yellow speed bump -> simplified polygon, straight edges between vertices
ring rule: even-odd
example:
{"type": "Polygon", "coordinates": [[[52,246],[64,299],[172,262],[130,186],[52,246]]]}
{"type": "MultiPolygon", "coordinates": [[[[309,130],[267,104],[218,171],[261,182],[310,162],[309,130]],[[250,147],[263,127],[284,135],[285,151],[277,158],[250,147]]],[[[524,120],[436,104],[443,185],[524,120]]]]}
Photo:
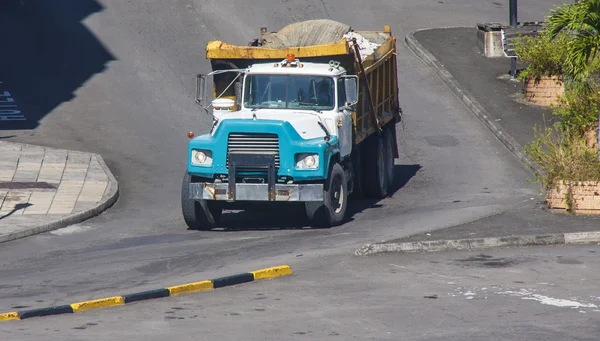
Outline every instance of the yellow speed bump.
{"type": "Polygon", "coordinates": [[[9,312],[7,313],[1,313],[0,316],[0,321],[17,320],[19,320],[20,319],[18,313],[19,312],[9,312]]]}
{"type": "Polygon", "coordinates": [[[76,303],[71,304],[74,313],[80,312],[88,310],[101,308],[122,305],[125,303],[123,297],[119,296],[104,298],[100,299],[87,301],[76,303]]]}
{"type": "Polygon", "coordinates": [[[204,280],[206,281],[196,282],[180,285],[168,287],[166,288],[170,291],[170,296],[172,296],[184,293],[190,293],[199,291],[212,290],[213,288],[213,283],[209,280],[204,280]]]}
{"type": "Polygon", "coordinates": [[[286,265],[281,265],[283,266],[277,266],[263,269],[251,272],[253,275],[255,280],[271,278],[289,275],[293,274],[292,273],[292,268],[286,265]]]}

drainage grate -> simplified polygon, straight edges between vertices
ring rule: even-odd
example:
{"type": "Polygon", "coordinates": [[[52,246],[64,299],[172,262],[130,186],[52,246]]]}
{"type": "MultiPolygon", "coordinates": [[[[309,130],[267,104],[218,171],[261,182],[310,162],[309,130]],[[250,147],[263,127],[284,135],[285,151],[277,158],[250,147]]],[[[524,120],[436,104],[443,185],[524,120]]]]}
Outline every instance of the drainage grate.
{"type": "Polygon", "coordinates": [[[56,190],[57,187],[55,185],[45,182],[0,182],[0,189],[15,190],[56,190]]]}

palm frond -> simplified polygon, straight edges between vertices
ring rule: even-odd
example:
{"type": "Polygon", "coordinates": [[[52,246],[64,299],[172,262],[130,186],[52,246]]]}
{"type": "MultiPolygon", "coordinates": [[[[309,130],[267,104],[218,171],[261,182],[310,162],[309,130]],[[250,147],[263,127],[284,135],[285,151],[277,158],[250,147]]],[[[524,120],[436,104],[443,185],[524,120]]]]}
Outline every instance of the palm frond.
{"type": "Polygon", "coordinates": [[[548,30],[553,37],[563,30],[576,31],[582,28],[586,17],[586,9],[583,3],[579,2],[574,4],[568,4],[557,6],[551,11],[549,16],[547,19],[548,30]]]}
{"type": "Polygon", "coordinates": [[[576,38],[571,43],[569,47],[569,52],[567,58],[567,63],[566,72],[576,80],[584,80],[589,73],[589,62],[591,58],[594,58],[600,45],[600,37],[596,31],[589,29],[587,30],[581,30],[577,33],[576,38]]]}
{"type": "Polygon", "coordinates": [[[600,32],[600,0],[590,0],[588,5],[586,14],[584,20],[585,27],[594,29],[596,32],[600,32]]]}
{"type": "Polygon", "coordinates": [[[589,0],[585,2],[589,3],[588,4],[588,12],[591,13],[600,13],[600,0],[589,0]]]}

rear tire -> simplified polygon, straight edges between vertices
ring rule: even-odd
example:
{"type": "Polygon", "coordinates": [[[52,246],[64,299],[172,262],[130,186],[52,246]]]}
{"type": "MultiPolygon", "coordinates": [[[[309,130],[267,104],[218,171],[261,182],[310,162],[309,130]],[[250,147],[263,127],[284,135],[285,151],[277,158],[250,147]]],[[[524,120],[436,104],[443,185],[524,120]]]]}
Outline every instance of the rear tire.
{"type": "Polygon", "coordinates": [[[366,156],[367,158],[366,166],[365,191],[368,196],[378,199],[386,198],[389,186],[388,181],[388,177],[386,169],[387,162],[386,160],[387,152],[385,146],[383,135],[381,136],[373,136],[371,141],[368,141],[366,156]]]}
{"type": "Polygon", "coordinates": [[[324,185],[324,202],[306,202],[305,207],[307,216],[312,226],[322,228],[327,228],[339,225],[343,223],[346,217],[346,213],[348,200],[348,191],[346,175],[340,164],[336,163],[331,168],[328,178],[324,185]]]}
{"type": "Polygon", "coordinates": [[[394,165],[395,153],[396,143],[397,143],[393,129],[396,127],[392,126],[386,129],[384,135],[384,141],[386,157],[386,171],[388,187],[388,192],[390,192],[394,183],[395,172],[394,165]]]}
{"type": "Polygon", "coordinates": [[[181,194],[181,204],[184,220],[189,228],[195,230],[208,230],[216,228],[222,214],[222,206],[220,203],[213,201],[190,199],[189,186],[191,182],[191,176],[186,172],[183,179],[181,194]]]}

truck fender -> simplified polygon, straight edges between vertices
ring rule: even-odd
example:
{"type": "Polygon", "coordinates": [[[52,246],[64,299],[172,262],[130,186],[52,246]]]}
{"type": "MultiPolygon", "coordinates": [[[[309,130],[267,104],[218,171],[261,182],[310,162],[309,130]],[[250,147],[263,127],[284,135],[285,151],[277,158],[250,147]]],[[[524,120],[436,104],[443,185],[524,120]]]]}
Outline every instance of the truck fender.
{"type": "Polygon", "coordinates": [[[328,171],[330,171],[329,170],[333,164],[342,162],[341,161],[341,159],[339,147],[337,144],[335,146],[331,146],[331,149],[328,150],[328,152],[325,156],[325,157],[327,161],[323,168],[328,171]]]}

